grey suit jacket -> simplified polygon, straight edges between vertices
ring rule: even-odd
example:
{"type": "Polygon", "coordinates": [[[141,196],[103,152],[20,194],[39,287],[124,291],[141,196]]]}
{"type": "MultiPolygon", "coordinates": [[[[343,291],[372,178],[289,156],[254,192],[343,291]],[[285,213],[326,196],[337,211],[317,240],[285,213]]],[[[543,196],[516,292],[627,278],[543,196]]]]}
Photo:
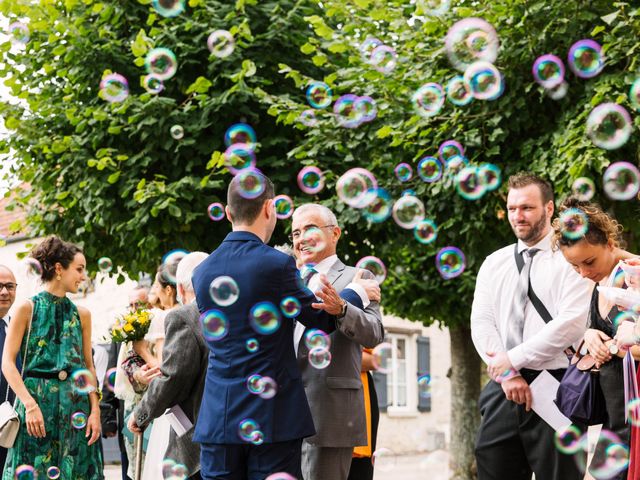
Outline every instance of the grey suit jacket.
{"type": "MultiPolygon", "coordinates": [[[[316,369],[308,363],[308,350],[303,336],[298,347],[297,359],[317,433],[312,437],[306,439],[310,444],[327,447],[350,447],[367,444],[367,435],[363,388],[361,378],[362,347],[372,348],[383,341],[384,335],[379,304],[372,301],[364,311],[348,304],[346,315],[337,321],[337,330],[330,335],[331,341],[330,353],[332,357],[330,365],[324,369],[316,369]]],[[[356,272],[356,268],[345,266],[339,259],[330,269],[327,276],[338,292],[342,291],[352,280],[356,272]]],[[[364,278],[374,278],[370,272],[365,271],[364,278]]]]}
{"type": "MultiPolygon", "coordinates": [[[[145,427],[154,419],[162,415],[166,409],[178,404],[195,426],[202,397],[208,361],[208,350],[201,329],[198,309],[195,302],[172,310],[165,318],[165,339],[161,369],[163,375],[153,380],[133,413],[138,426],[145,427]]],[[[200,470],[200,449],[198,444],[192,442],[193,428],[181,437],[177,437],[175,431],[171,428],[168,448],[165,457],[187,466],[189,477],[200,470]]]]}

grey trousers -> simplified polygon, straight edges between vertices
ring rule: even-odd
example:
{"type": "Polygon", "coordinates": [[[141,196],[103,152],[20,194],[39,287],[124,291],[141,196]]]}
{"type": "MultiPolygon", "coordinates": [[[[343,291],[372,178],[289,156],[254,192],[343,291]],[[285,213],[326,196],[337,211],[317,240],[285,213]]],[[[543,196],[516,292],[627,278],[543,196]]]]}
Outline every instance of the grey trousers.
{"type": "Polygon", "coordinates": [[[315,446],[303,441],[302,446],[302,471],[304,480],[347,480],[349,473],[352,457],[353,447],[323,447],[315,446]]]}

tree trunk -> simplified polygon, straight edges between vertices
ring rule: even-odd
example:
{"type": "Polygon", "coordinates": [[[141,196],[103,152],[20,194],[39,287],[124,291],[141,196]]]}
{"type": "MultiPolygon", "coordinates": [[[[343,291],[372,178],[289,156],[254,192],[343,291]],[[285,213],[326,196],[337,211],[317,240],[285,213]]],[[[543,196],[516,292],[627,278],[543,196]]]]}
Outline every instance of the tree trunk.
{"type": "Polygon", "coordinates": [[[454,480],[471,480],[476,478],[474,451],[475,440],[480,418],[477,404],[480,390],[481,359],[477,354],[471,338],[471,331],[468,326],[450,328],[451,362],[451,420],[450,461],[454,480]]]}

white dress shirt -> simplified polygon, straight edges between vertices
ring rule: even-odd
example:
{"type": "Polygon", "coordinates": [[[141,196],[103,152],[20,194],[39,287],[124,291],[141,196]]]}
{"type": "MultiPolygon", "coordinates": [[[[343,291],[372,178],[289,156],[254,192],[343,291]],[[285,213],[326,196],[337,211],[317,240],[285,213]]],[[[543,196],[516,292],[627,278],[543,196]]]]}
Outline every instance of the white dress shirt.
{"type": "MultiPolygon", "coordinates": [[[[321,286],[321,275],[327,275],[332,266],[338,261],[338,256],[335,254],[324,259],[314,266],[313,269],[317,272],[311,277],[307,286],[312,292],[316,292],[321,286]]],[[[351,289],[357,293],[363,304],[363,308],[365,308],[371,303],[363,286],[351,281],[346,288],[351,289]]],[[[294,332],[294,346],[296,353],[300,341],[304,333],[306,327],[297,321],[294,332]]]]}
{"type": "MultiPolygon", "coordinates": [[[[580,340],[587,327],[589,304],[594,283],[578,275],[560,252],[551,250],[551,232],[537,244],[530,247],[518,240],[518,253],[528,248],[537,248],[541,250],[534,256],[530,274],[530,280],[533,290],[552,316],[552,320],[547,323],[542,319],[531,302],[527,299],[522,343],[507,352],[513,367],[517,370],[524,368],[537,370],[566,368],[568,364],[564,349],[580,340]]],[[[489,255],[483,263],[478,274],[471,316],[472,339],[479,354],[486,363],[490,362],[487,352],[506,352],[506,341],[512,307],[518,284],[519,274],[514,256],[514,245],[512,244],[489,255]]]]}

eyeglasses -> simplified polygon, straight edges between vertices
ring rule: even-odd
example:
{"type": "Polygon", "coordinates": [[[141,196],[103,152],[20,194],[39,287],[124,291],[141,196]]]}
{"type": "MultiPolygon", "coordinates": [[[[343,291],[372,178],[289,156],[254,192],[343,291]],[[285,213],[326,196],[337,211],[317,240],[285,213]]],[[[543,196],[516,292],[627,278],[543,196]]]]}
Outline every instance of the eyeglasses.
{"type": "Polygon", "coordinates": [[[312,229],[320,229],[332,227],[334,227],[337,225],[333,225],[317,226],[312,224],[305,227],[299,230],[294,231],[288,236],[289,240],[293,241],[299,239],[303,234],[312,229]]]}
{"type": "Polygon", "coordinates": [[[15,291],[18,284],[16,283],[8,282],[10,283],[0,283],[0,293],[5,287],[9,293],[10,293],[15,291]]]}

